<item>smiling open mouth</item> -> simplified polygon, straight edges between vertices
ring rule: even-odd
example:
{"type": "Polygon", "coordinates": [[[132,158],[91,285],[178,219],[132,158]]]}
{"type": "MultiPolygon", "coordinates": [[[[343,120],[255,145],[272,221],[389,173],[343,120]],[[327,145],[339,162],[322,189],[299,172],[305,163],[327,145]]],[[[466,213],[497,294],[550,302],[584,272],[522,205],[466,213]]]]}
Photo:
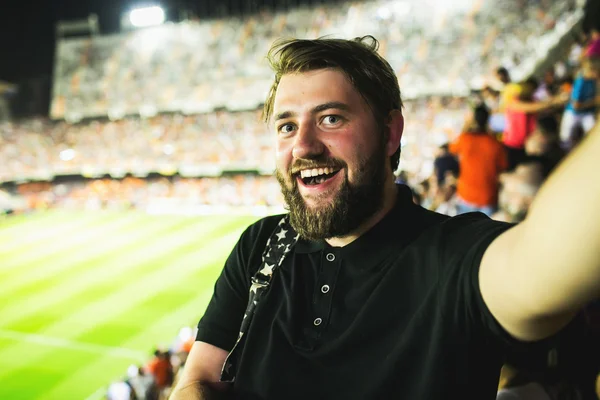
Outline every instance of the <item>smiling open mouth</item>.
{"type": "Polygon", "coordinates": [[[340,171],[340,169],[328,168],[315,168],[301,171],[299,175],[303,183],[308,186],[314,186],[323,183],[332,178],[340,171]]]}

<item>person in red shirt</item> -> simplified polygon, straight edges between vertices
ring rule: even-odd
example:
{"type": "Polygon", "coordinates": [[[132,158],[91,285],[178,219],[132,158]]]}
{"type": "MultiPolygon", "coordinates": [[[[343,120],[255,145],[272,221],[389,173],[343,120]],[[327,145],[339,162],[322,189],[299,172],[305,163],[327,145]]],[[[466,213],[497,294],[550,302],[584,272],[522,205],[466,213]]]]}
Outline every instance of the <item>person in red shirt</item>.
{"type": "Polygon", "coordinates": [[[568,96],[561,94],[542,101],[535,102],[533,96],[538,86],[537,79],[531,78],[519,84],[519,88],[506,100],[505,111],[506,124],[503,136],[503,142],[507,153],[508,161],[508,169],[512,170],[521,162],[525,159],[525,154],[524,145],[527,138],[537,128],[537,114],[563,106],[568,102],[568,96]]]}
{"type": "Polygon", "coordinates": [[[450,145],[450,151],[458,156],[460,169],[457,187],[458,205],[457,213],[462,214],[468,212],[479,211],[489,216],[493,213],[497,205],[498,187],[498,178],[501,172],[507,168],[507,159],[505,151],[501,143],[496,140],[488,131],[489,110],[485,106],[481,105],[474,108],[466,123],[464,131],[455,142],[450,145]]]}

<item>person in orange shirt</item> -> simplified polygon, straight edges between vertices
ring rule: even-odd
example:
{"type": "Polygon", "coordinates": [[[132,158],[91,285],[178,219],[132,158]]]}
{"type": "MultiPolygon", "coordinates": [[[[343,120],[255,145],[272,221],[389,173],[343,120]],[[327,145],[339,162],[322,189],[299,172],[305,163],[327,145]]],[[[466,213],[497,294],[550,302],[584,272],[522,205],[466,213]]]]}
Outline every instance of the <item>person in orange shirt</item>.
{"type": "Polygon", "coordinates": [[[157,386],[160,391],[168,388],[173,382],[173,370],[170,361],[170,354],[157,349],[154,353],[154,357],[150,360],[146,366],[146,370],[154,377],[157,386]]]}
{"type": "Polygon", "coordinates": [[[489,111],[484,105],[476,106],[467,119],[464,130],[455,143],[450,144],[450,151],[459,157],[460,174],[457,185],[457,193],[458,201],[457,210],[458,214],[477,211],[482,212],[490,217],[497,207],[498,189],[498,180],[500,173],[506,169],[508,165],[506,154],[503,146],[488,132],[489,111]]]}

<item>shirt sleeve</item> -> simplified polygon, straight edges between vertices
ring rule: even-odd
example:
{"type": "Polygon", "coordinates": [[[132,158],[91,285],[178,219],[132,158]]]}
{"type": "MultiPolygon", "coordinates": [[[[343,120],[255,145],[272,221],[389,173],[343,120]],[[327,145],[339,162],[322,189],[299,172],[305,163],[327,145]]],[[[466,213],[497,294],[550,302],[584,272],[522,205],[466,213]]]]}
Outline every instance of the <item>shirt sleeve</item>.
{"type": "Polygon", "coordinates": [[[215,283],[213,295],[203,317],[199,320],[196,340],[208,343],[227,351],[231,351],[237,339],[242,319],[247,306],[251,277],[259,267],[262,253],[270,232],[265,226],[269,223],[262,221],[251,226],[241,235],[240,239],[229,256],[220,275],[215,283]]]}
{"type": "Polygon", "coordinates": [[[571,101],[576,102],[580,102],[584,100],[583,97],[583,89],[584,79],[581,77],[577,77],[579,78],[575,79],[571,95],[571,101]]]}
{"type": "Polygon", "coordinates": [[[481,213],[468,213],[450,219],[444,222],[444,231],[442,236],[441,255],[440,265],[443,267],[440,273],[441,280],[443,301],[448,305],[446,309],[447,315],[466,337],[486,341],[490,341],[502,345],[515,345],[519,342],[507,333],[490,312],[482,297],[479,284],[479,270],[482,258],[489,245],[501,234],[515,225],[492,220],[481,213]]]}

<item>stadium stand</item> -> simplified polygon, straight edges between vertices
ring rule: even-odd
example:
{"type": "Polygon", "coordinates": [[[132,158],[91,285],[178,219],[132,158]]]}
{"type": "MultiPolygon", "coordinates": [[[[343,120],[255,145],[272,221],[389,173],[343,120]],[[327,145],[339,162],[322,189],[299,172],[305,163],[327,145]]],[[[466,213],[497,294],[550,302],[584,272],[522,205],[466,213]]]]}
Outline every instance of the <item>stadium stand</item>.
{"type": "Polygon", "coordinates": [[[58,42],[51,117],[76,121],[88,117],[107,116],[117,118],[132,114],[153,115],[159,112],[199,113],[221,108],[232,111],[256,108],[263,101],[270,86],[270,72],[264,57],[271,43],[279,37],[315,37],[327,35],[350,37],[372,34],[381,41],[381,52],[397,72],[405,97],[417,97],[430,94],[467,94],[473,78],[483,76],[498,64],[514,69],[513,74],[522,78],[533,71],[535,64],[582,16],[574,1],[461,1],[448,4],[431,0],[419,3],[406,2],[390,3],[383,1],[351,2],[340,5],[297,9],[284,13],[265,13],[242,20],[234,18],[166,25],[130,33],[85,39],[69,39],[58,42]]]}

